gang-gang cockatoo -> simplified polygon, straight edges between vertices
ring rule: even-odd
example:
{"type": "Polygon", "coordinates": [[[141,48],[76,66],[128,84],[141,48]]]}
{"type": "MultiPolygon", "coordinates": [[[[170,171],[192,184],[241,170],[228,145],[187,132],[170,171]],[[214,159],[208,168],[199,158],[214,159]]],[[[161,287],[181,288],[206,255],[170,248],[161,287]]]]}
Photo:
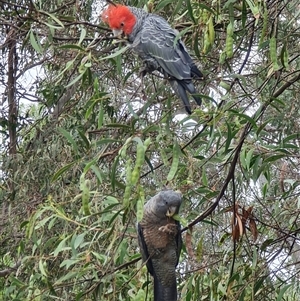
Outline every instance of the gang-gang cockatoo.
{"type": "Polygon", "coordinates": [[[188,53],[184,44],[180,39],[175,40],[178,32],[171,27],[165,19],[155,14],[150,13],[138,8],[121,5],[116,5],[110,4],[103,12],[101,16],[103,21],[109,25],[115,36],[119,36],[125,34],[132,48],[144,62],[145,66],[141,73],[143,77],[147,72],[151,72],[157,70],[163,74],[169,81],[177,96],[181,99],[188,114],[191,114],[191,106],[186,92],[190,93],[198,105],[201,105],[201,99],[197,94],[192,78],[199,79],[204,78],[201,72],[197,67],[188,53]]]}
{"type": "Polygon", "coordinates": [[[149,272],[154,278],[154,301],[177,301],[176,275],[175,269],[178,264],[182,243],[180,222],[173,219],[174,215],[178,213],[182,200],[182,195],[172,190],[166,190],[160,192],[153,197],[145,204],[143,218],[138,224],[138,240],[143,260],[146,264],[149,272]]]}

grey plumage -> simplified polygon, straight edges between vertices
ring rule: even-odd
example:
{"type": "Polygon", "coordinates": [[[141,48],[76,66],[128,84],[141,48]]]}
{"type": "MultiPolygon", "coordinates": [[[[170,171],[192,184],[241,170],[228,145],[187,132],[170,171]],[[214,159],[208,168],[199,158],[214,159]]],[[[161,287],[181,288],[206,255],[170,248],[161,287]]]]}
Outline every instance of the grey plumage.
{"type": "Polygon", "coordinates": [[[191,114],[191,108],[186,91],[188,91],[193,97],[199,106],[201,105],[201,98],[194,94],[198,94],[191,79],[194,77],[199,79],[204,77],[203,76],[199,69],[195,65],[187,51],[183,42],[179,39],[174,46],[174,41],[178,33],[176,30],[172,29],[165,19],[157,15],[148,13],[141,9],[129,7],[132,12],[137,18],[137,22],[133,29],[133,33],[128,36],[129,40],[132,44],[132,47],[145,63],[149,72],[157,70],[164,74],[168,78],[171,85],[177,95],[183,102],[187,113],[191,114]]]}
{"type": "Polygon", "coordinates": [[[149,272],[154,278],[154,301],[177,301],[176,276],[175,269],[178,263],[182,244],[180,224],[171,217],[178,212],[182,201],[182,195],[172,190],[167,190],[159,193],[149,200],[145,205],[143,218],[138,225],[138,239],[143,260],[146,264],[149,272]]]}
{"type": "MultiPolygon", "coordinates": [[[[201,105],[201,98],[197,94],[194,84],[192,82],[192,78],[200,79],[204,77],[201,72],[197,67],[188,53],[183,42],[179,38],[174,45],[178,32],[172,28],[165,19],[155,14],[148,13],[142,9],[132,7],[128,7],[129,9],[136,18],[135,23],[131,32],[127,34],[129,43],[131,44],[132,48],[145,63],[145,68],[142,73],[143,75],[147,72],[151,72],[155,70],[159,71],[167,78],[178,97],[183,101],[186,111],[191,115],[191,108],[188,97],[187,92],[189,92],[198,104],[201,105]]],[[[126,21],[120,21],[119,32],[126,21]]],[[[122,16],[118,16],[121,20],[122,16]]],[[[116,10],[118,8],[111,8],[116,10]]]]}

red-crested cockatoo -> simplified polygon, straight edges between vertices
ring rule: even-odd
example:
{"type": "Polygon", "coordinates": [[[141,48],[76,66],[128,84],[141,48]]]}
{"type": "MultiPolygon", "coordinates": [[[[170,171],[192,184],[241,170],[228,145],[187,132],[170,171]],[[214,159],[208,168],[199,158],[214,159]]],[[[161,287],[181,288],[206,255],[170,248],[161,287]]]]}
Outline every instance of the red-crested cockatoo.
{"type": "Polygon", "coordinates": [[[143,76],[148,72],[157,70],[163,74],[169,81],[176,94],[182,100],[188,114],[191,114],[191,108],[188,97],[187,92],[190,93],[198,105],[201,105],[201,99],[197,94],[192,78],[199,79],[204,78],[201,72],[197,67],[188,53],[184,44],[180,39],[175,40],[179,32],[171,28],[171,27],[165,19],[155,14],[148,13],[142,9],[121,5],[116,5],[110,4],[103,12],[101,16],[103,21],[109,25],[115,36],[119,36],[125,34],[132,48],[144,62],[145,66],[141,72],[143,76]]]}

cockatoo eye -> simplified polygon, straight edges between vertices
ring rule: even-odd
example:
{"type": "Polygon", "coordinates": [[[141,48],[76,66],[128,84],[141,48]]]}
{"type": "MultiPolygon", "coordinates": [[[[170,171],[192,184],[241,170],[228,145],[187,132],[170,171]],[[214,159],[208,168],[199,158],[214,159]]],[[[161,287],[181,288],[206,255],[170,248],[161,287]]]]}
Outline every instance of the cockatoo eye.
{"type": "Polygon", "coordinates": [[[122,28],[124,26],[124,22],[121,22],[120,25],[122,28]]]}

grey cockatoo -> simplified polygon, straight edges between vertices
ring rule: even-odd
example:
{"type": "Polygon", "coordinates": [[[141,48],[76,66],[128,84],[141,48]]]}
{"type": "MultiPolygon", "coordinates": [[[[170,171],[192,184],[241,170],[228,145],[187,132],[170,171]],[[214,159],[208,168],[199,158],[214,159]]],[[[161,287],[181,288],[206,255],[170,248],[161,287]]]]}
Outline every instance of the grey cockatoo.
{"type": "Polygon", "coordinates": [[[175,270],[178,263],[182,244],[180,223],[172,218],[179,210],[182,200],[181,194],[171,190],[167,190],[160,192],[149,200],[144,207],[143,219],[139,222],[137,227],[139,244],[143,260],[146,264],[149,272],[154,278],[154,301],[177,301],[176,275],[175,270]]]}
{"type": "Polygon", "coordinates": [[[201,105],[201,98],[197,96],[197,92],[191,78],[202,79],[203,75],[197,67],[188,53],[183,42],[179,39],[175,42],[178,32],[172,28],[165,19],[155,14],[148,13],[142,9],[120,5],[111,5],[102,13],[102,20],[107,23],[112,30],[115,36],[119,36],[123,33],[127,36],[132,48],[144,62],[145,66],[141,75],[157,70],[161,72],[169,81],[176,94],[182,101],[188,114],[191,114],[191,108],[188,97],[186,90],[190,93],[198,105],[201,105]]]}

